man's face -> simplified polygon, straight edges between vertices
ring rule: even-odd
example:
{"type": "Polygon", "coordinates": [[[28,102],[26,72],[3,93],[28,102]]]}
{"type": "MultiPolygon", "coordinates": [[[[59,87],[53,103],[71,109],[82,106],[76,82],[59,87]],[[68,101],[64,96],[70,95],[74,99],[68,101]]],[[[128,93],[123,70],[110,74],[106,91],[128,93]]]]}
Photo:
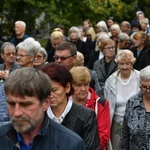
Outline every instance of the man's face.
{"type": "Polygon", "coordinates": [[[76,55],[72,56],[71,55],[69,50],[60,50],[62,51],[56,50],[55,53],[55,55],[57,59],[55,59],[55,62],[64,64],[69,70],[73,67],[76,61],[76,55]]]}
{"type": "Polygon", "coordinates": [[[24,33],[25,32],[25,28],[26,27],[22,26],[23,25],[19,23],[15,25],[14,30],[16,35],[19,35],[24,33]]]}
{"type": "Polygon", "coordinates": [[[28,133],[35,132],[33,131],[39,132],[40,129],[42,125],[44,117],[44,113],[47,109],[49,105],[49,101],[48,99],[41,103],[40,102],[36,97],[32,97],[26,96],[24,98],[20,97],[17,97],[10,94],[7,94],[7,99],[6,97],[7,102],[7,106],[10,118],[13,125],[17,132],[24,134],[24,133],[28,133]]]}

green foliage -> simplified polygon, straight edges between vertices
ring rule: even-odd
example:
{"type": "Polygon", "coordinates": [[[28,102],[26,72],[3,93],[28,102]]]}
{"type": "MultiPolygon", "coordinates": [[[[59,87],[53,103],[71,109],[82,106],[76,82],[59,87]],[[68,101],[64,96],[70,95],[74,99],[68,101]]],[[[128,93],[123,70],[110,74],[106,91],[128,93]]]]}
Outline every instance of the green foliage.
{"type": "Polygon", "coordinates": [[[115,21],[119,23],[124,20],[130,21],[135,18],[135,14],[137,10],[141,10],[145,12],[145,13],[147,17],[150,12],[149,8],[150,6],[149,0],[94,0],[79,0],[81,1],[73,0],[37,0],[1,0],[0,3],[0,10],[2,10],[0,16],[0,32],[1,32],[0,36],[3,36],[3,30],[5,30],[5,34],[11,35],[12,29],[16,20],[22,20],[26,22],[27,26],[27,33],[31,33],[34,27],[35,19],[42,13],[40,12],[44,12],[46,13],[46,17],[44,19],[41,23],[41,27],[45,29],[47,28],[47,24],[51,25],[50,26],[50,31],[57,26],[55,25],[61,24],[65,25],[67,31],[71,26],[75,26],[82,25],[84,20],[87,19],[91,20],[92,24],[95,25],[98,21],[102,20],[106,21],[109,16],[113,16],[115,19],[115,21]],[[5,27],[1,22],[5,17],[5,27]]]}

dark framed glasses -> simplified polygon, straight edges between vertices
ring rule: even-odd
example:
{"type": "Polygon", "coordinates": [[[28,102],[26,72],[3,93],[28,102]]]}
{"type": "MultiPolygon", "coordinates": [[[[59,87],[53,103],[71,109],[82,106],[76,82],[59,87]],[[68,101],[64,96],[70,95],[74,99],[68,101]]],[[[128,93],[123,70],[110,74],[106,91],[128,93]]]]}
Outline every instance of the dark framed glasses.
{"type": "Polygon", "coordinates": [[[60,56],[60,57],[56,55],[53,56],[54,60],[58,60],[61,59],[59,60],[64,61],[69,58],[74,56],[75,55],[65,56],[67,57],[63,56],[60,56]]]}

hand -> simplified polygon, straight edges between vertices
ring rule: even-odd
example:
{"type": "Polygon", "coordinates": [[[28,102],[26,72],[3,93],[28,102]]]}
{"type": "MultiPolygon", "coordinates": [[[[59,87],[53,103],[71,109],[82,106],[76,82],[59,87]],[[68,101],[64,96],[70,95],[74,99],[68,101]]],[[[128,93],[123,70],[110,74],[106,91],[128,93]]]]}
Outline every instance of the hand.
{"type": "Polygon", "coordinates": [[[0,78],[5,80],[8,76],[8,73],[6,71],[0,70],[0,78]]]}

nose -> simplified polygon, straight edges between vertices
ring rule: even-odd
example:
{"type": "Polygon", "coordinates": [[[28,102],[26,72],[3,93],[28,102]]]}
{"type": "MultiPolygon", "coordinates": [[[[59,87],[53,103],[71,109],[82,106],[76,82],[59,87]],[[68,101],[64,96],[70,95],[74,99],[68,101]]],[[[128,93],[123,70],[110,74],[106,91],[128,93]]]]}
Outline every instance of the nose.
{"type": "Polygon", "coordinates": [[[20,106],[18,105],[20,104],[16,104],[14,108],[14,116],[17,117],[21,116],[22,115],[22,111],[20,106]]]}
{"type": "Polygon", "coordinates": [[[82,90],[85,90],[85,86],[83,84],[81,87],[82,90]]]}

